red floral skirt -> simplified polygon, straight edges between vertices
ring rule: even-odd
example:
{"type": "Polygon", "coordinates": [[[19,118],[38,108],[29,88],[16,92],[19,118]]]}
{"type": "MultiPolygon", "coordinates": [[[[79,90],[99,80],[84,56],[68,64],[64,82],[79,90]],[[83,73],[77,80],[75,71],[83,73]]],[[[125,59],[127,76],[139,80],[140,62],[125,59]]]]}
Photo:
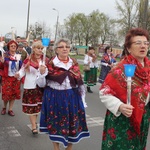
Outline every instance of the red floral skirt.
{"type": "Polygon", "coordinates": [[[22,102],[22,111],[27,114],[29,115],[36,114],[37,114],[41,111],[42,99],[43,94],[40,88],[37,87],[36,89],[24,89],[23,97],[22,102]]]}
{"type": "Polygon", "coordinates": [[[5,101],[14,100],[18,99],[19,100],[21,95],[20,86],[20,80],[18,80],[14,77],[2,77],[2,100],[5,101]]]}

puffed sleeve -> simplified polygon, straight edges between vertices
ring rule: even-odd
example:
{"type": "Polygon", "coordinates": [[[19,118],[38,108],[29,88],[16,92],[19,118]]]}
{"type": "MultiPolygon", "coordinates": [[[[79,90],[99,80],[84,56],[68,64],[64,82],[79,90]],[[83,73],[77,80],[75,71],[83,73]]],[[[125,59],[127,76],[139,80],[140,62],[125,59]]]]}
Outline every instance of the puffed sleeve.
{"type": "Polygon", "coordinates": [[[46,67],[46,70],[44,74],[41,74],[39,70],[38,71],[37,75],[36,84],[40,87],[45,87],[46,85],[46,78],[45,78],[48,73],[48,69],[46,67]]]}
{"type": "Polygon", "coordinates": [[[87,55],[85,55],[84,60],[84,64],[88,64],[89,60],[89,56],[87,55]]]}
{"type": "Polygon", "coordinates": [[[83,85],[79,86],[79,88],[81,95],[81,99],[82,97],[83,104],[85,108],[88,107],[86,102],[85,99],[86,92],[85,87],[86,86],[83,85]]]}
{"type": "Polygon", "coordinates": [[[107,109],[113,113],[116,117],[120,115],[121,113],[120,111],[119,113],[119,108],[122,103],[123,105],[123,102],[122,102],[116,97],[110,94],[104,94],[105,89],[101,89],[99,92],[99,96],[101,101],[106,107],[107,109]]]}

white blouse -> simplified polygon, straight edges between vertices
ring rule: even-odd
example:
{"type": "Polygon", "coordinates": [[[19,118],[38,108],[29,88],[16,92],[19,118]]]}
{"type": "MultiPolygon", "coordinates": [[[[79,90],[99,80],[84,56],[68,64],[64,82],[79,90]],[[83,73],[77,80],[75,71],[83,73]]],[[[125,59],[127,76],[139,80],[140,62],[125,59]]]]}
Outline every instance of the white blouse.
{"type": "MultiPolygon", "coordinates": [[[[101,101],[109,111],[111,111],[116,117],[120,116],[121,112],[119,110],[120,105],[124,103],[121,101],[121,100],[114,96],[110,94],[104,94],[104,90],[105,91],[108,89],[104,88],[100,90],[99,93],[99,97],[101,101]]],[[[146,105],[147,105],[149,101],[149,93],[145,104],[146,105]]]]}
{"type": "Polygon", "coordinates": [[[16,66],[16,68],[13,72],[11,68],[12,61],[9,61],[8,70],[8,76],[12,77],[13,76],[14,76],[19,69],[19,61],[21,57],[19,58],[18,59],[19,54],[15,54],[14,56],[10,56],[13,58],[18,60],[15,62],[16,66]]]}
{"type": "MultiPolygon", "coordinates": [[[[68,79],[68,75],[64,80],[62,84],[60,84],[57,82],[50,80],[47,81],[47,85],[52,88],[55,89],[59,90],[72,89],[69,78],[68,79]]],[[[70,70],[68,69],[72,66],[73,62],[72,59],[69,58],[69,60],[67,64],[65,64],[59,60],[57,56],[53,59],[53,61],[54,65],[58,67],[65,68],[63,69],[70,70]]],[[[46,86],[46,79],[42,77],[45,75],[42,75],[38,74],[37,80],[37,84],[41,87],[45,86],[44,85],[43,83],[45,83],[46,86]]],[[[80,86],[79,89],[81,93],[82,98],[84,106],[85,107],[87,107],[85,100],[85,93],[86,93],[84,84],[80,86]]]]}
{"type": "Polygon", "coordinates": [[[88,64],[90,62],[89,66],[90,64],[90,68],[94,68],[94,67],[98,68],[99,66],[98,61],[96,59],[93,63],[92,60],[93,58],[90,56],[89,56],[86,54],[84,58],[84,64],[88,64]]]}
{"type": "MultiPolygon", "coordinates": [[[[25,76],[24,87],[24,89],[35,89],[37,85],[37,79],[39,75],[40,74],[39,69],[37,69],[31,66],[29,66],[29,72],[24,70],[26,69],[25,68],[24,63],[21,68],[18,73],[19,73],[20,80],[23,76],[25,76]]],[[[43,78],[43,75],[45,79],[46,74],[47,76],[48,71],[46,70],[45,74],[40,76],[42,77],[41,78],[43,78]]],[[[41,62],[40,60],[39,65],[42,64],[42,60],[41,62]]]]}

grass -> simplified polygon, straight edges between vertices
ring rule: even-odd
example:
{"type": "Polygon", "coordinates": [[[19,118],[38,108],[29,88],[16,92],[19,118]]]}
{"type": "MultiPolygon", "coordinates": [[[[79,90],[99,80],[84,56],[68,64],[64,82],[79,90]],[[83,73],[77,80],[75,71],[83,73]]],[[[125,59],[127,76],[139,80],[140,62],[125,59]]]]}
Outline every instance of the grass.
{"type": "Polygon", "coordinates": [[[80,63],[79,66],[81,74],[84,74],[83,67],[82,63],[81,65],[80,63]]]}
{"type": "MultiPolygon", "coordinates": [[[[84,55],[72,55],[69,57],[77,59],[82,59],[83,60],[84,59],[84,55]]],[[[79,64],[79,66],[81,74],[84,74],[83,68],[83,64],[79,64]]],[[[98,77],[100,73],[100,70],[98,68],[97,75],[98,77]]],[[[100,61],[100,58],[97,60],[100,61]]]]}
{"type": "Polygon", "coordinates": [[[70,55],[71,58],[80,59],[84,60],[82,59],[84,59],[84,55],[70,55]]]}

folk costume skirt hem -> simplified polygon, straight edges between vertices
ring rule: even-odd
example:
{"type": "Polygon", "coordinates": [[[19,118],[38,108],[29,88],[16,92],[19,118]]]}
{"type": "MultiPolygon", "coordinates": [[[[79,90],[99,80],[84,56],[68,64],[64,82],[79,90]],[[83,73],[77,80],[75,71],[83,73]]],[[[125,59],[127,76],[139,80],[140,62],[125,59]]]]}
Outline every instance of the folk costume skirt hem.
{"type": "Polygon", "coordinates": [[[22,101],[22,110],[25,114],[30,115],[35,115],[40,113],[42,104],[42,98],[43,94],[40,88],[38,87],[34,88],[36,89],[24,89],[22,101]]]}
{"type": "Polygon", "coordinates": [[[86,122],[85,109],[82,102],[81,95],[78,89],[60,90],[53,89],[49,87],[47,87],[44,92],[44,96],[42,106],[40,121],[40,132],[44,132],[49,134],[49,138],[54,142],[62,143],[64,147],[68,147],[68,143],[78,143],[81,139],[86,138],[90,136],[89,133],[86,122]]]}
{"type": "Polygon", "coordinates": [[[84,84],[87,84],[87,86],[92,86],[96,85],[97,81],[97,69],[95,66],[94,68],[90,68],[90,71],[85,71],[84,74],[84,84]]]}

